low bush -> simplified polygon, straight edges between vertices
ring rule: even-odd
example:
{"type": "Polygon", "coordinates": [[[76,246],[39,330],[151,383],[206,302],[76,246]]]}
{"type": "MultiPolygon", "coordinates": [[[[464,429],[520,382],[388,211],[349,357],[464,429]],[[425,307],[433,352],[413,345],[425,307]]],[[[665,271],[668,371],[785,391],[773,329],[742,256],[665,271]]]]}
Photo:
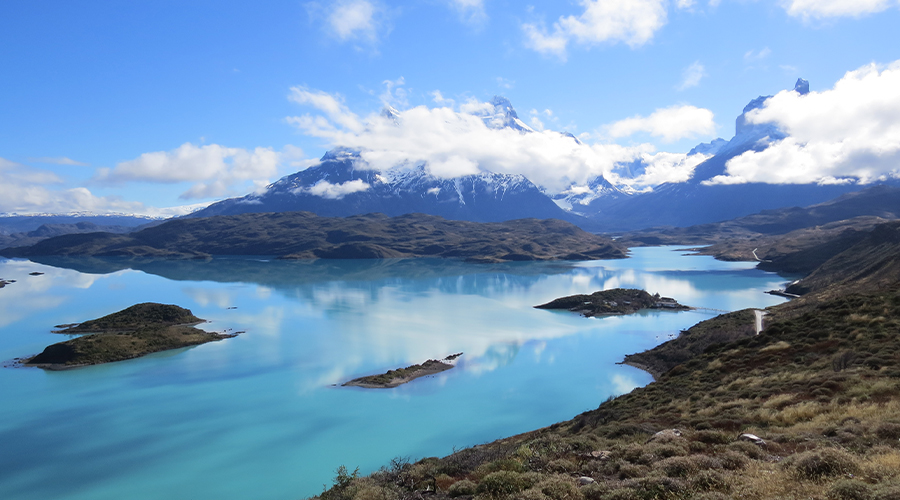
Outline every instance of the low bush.
{"type": "Polygon", "coordinates": [[[800,477],[808,479],[820,479],[826,477],[834,477],[858,472],[859,468],[854,457],[848,453],[834,448],[825,448],[798,454],[790,457],[784,463],[795,471],[800,477]]]}
{"type": "Polygon", "coordinates": [[[455,497],[473,495],[477,492],[477,485],[472,480],[464,479],[454,483],[449,487],[448,492],[449,496],[455,498],[455,497]]]}
{"type": "Polygon", "coordinates": [[[519,473],[515,472],[502,470],[488,474],[482,478],[477,487],[477,493],[482,494],[491,498],[501,498],[507,495],[519,492],[523,489],[523,482],[519,473]]]}
{"type": "Polygon", "coordinates": [[[705,470],[700,472],[690,480],[690,486],[693,490],[700,491],[709,491],[713,490],[722,491],[728,491],[730,488],[730,484],[722,473],[712,470],[705,470]]]}
{"type": "Polygon", "coordinates": [[[535,485],[534,489],[538,489],[545,495],[552,500],[582,500],[584,497],[572,478],[562,475],[555,475],[535,485]]]}
{"type": "Polygon", "coordinates": [[[860,481],[852,480],[840,480],[831,485],[827,493],[828,500],[870,500],[872,496],[871,487],[867,484],[860,481]]]}

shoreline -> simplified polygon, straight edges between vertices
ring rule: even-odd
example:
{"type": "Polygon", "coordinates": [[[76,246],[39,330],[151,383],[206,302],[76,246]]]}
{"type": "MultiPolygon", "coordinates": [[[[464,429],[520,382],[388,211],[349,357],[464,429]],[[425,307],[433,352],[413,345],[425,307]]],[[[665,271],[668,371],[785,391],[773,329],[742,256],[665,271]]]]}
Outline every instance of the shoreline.
{"type": "Polygon", "coordinates": [[[633,367],[646,372],[652,376],[653,382],[657,381],[663,373],[655,370],[646,365],[639,363],[626,360],[621,361],[614,364],[621,365],[625,365],[633,367]]]}

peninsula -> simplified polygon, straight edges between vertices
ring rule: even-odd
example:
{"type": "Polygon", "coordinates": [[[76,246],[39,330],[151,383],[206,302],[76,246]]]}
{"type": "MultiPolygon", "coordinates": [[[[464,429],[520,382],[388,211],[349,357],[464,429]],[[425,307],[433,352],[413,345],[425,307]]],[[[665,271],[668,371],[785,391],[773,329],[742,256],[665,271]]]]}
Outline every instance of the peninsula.
{"type": "Polygon", "coordinates": [[[281,213],[256,213],[175,220],[128,234],[116,234],[103,232],[57,236],[26,247],[4,248],[0,252],[5,257],[39,257],[43,256],[154,257],[173,259],[207,258],[212,256],[263,255],[292,259],[379,259],[423,257],[456,259],[478,262],[615,259],[627,257],[627,249],[609,238],[589,233],[570,223],[559,220],[523,219],[492,223],[453,221],[427,214],[408,214],[392,218],[379,213],[346,217],[321,217],[309,212],[285,212],[281,213]]]}
{"type": "Polygon", "coordinates": [[[450,363],[463,354],[461,352],[447,357],[440,361],[432,359],[430,359],[421,364],[417,364],[395,370],[389,370],[383,374],[361,377],[342,384],[342,386],[351,386],[376,389],[381,388],[393,388],[424,376],[433,375],[451,369],[456,365],[450,363]]]}
{"type": "Polygon", "coordinates": [[[236,336],[238,334],[222,334],[200,330],[193,326],[206,321],[193,315],[190,310],[178,306],[153,303],[141,303],[101,318],[69,326],[53,333],[85,335],[66,341],[50,345],[40,354],[24,360],[23,365],[55,370],[79,367],[130,359],[156,352],[202,344],[236,336]]]}
{"type": "Polygon", "coordinates": [[[631,314],[644,309],[688,310],[692,308],[680,304],[672,298],[662,297],[658,294],[652,295],[643,290],[618,288],[609,290],[595,292],[589,295],[581,294],[558,298],[548,303],[533,307],[540,309],[561,309],[579,313],[586,317],[609,315],[631,314]]]}

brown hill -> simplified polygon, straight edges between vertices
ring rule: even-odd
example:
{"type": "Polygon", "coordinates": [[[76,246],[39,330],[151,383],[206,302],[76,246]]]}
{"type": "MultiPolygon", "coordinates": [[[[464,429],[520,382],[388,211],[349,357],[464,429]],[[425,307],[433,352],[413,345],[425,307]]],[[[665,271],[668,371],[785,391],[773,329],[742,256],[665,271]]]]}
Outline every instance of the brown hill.
{"type": "Polygon", "coordinates": [[[452,221],[431,215],[411,214],[391,218],[381,214],[371,214],[344,218],[320,217],[308,212],[249,214],[176,220],[126,235],[105,233],[73,234],[48,239],[29,247],[3,249],[2,255],[9,257],[66,256],[141,256],[175,258],[201,258],[216,255],[271,255],[294,259],[328,258],[337,259],[422,257],[457,258],[485,262],[538,260],[582,260],[626,257],[626,249],[607,238],[588,233],[567,222],[551,219],[546,220],[526,219],[495,223],[452,221]]]}

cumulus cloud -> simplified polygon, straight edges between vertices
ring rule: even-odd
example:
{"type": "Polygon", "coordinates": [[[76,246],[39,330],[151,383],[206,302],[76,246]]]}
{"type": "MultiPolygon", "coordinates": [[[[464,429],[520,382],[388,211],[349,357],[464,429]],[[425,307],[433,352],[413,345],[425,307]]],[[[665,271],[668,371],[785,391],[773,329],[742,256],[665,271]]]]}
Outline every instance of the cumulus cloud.
{"type": "MultiPolygon", "coordinates": [[[[579,0],[584,10],[581,14],[560,17],[553,25],[552,33],[543,25],[536,23],[526,23],[522,25],[526,40],[526,46],[538,52],[558,57],[565,60],[569,41],[588,46],[604,43],[624,43],[633,48],[646,44],[667,21],[666,0],[579,0]]],[[[693,2],[679,2],[676,6],[683,7],[688,6],[693,2]]]]}
{"type": "Polygon", "coordinates": [[[380,2],[372,0],[338,0],[321,3],[317,2],[310,2],[306,4],[311,21],[322,26],[325,31],[340,42],[355,43],[370,47],[375,46],[390,30],[388,19],[387,10],[380,2]]]}
{"type": "Polygon", "coordinates": [[[897,0],[785,0],[783,4],[789,15],[806,19],[815,18],[858,17],[883,11],[898,4],[897,0]]]}
{"type": "MultiPolygon", "coordinates": [[[[618,163],[640,160],[649,165],[646,176],[640,179],[625,179],[627,183],[643,186],[655,179],[688,178],[695,163],[685,162],[686,156],[657,153],[652,145],[624,146],[613,144],[585,144],[569,135],[549,130],[540,130],[525,133],[509,128],[490,127],[491,120],[484,120],[494,109],[490,103],[469,100],[456,106],[416,107],[398,112],[395,121],[375,112],[363,118],[342,107],[345,116],[334,116],[335,104],[343,101],[335,95],[330,99],[301,100],[321,113],[290,117],[286,120],[308,135],[325,139],[333,146],[342,146],[359,150],[363,162],[358,167],[382,171],[405,166],[410,167],[424,164],[431,174],[443,178],[451,178],[483,172],[521,174],[553,193],[561,192],[575,185],[582,185],[597,175],[617,176],[614,170],[618,163]]],[[[675,136],[683,132],[664,132],[661,125],[653,129],[662,135],[675,136]]],[[[323,192],[329,193],[332,187],[323,185],[323,192]]],[[[306,90],[302,92],[320,95],[317,91],[306,90]]]]}
{"type": "Polygon", "coordinates": [[[98,169],[95,180],[104,183],[140,182],[171,183],[190,182],[194,183],[187,191],[181,194],[181,199],[192,199],[218,197],[229,194],[239,185],[243,187],[248,183],[256,190],[263,188],[278,171],[282,156],[294,156],[302,153],[296,147],[279,154],[270,148],[257,147],[253,150],[230,148],[215,144],[198,146],[188,142],[173,150],[144,153],[135,159],[119,163],[113,169],[105,168],[98,169]]]}
{"type": "Polygon", "coordinates": [[[697,60],[682,71],[682,81],[677,90],[684,90],[699,85],[700,82],[706,75],[705,67],[697,60]]]}
{"type": "Polygon", "coordinates": [[[871,64],[847,73],[829,90],[801,95],[792,91],[784,91],[769,99],[764,107],[747,114],[750,123],[775,123],[790,136],[759,152],[749,151],[727,163],[727,175],[712,179],[713,183],[767,182],[774,183],[844,183],[852,179],[864,183],[900,175],[900,60],[885,66],[871,64]]]}
{"type": "Polygon", "coordinates": [[[55,164],[60,165],[83,166],[89,166],[89,164],[77,161],[67,157],[38,157],[36,158],[29,158],[29,161],[37,163],[55,164]]]}
{"type": "Polygon", "coordinates": [[[649,116],[645,117],[639,115],[616,122],[607,127],[607,134],[613,138],[626,137],[643,131],[666,142],[673,142],[681,139],[713,134],[715,130],[714,115],[710,110],[689,105],[682,105],[657,110],[649,116]]]}
{"type": "Polygon", "coordinates": [[[448,0],[449,5],[455,10],[463,22],[472,26],[478,27],[483,26],[487,19],[487,15],[484,6],[484,0],[448,0]]]}
{"type": "Polygon", "coordinates": [[[130,211],[141,208],[140,204],[124,202],[118,199],[97,197],[84,188],[64,189],[58,188],[64,181],[52,173],[0,158],[0,212],[33,213],[51,212],[62,213],[81,211],[104,212],[111,211],[130,211]]]}
{"type": "Polygon", "coordinates": [[[319,181],[314,185],[308,188],[301,187],[294,191],[304,192],[328,199],[340,199],[349,194],[367,190],[372,186],[359,179],[338,184],[334,184],[324,180],[319,181]]]}

